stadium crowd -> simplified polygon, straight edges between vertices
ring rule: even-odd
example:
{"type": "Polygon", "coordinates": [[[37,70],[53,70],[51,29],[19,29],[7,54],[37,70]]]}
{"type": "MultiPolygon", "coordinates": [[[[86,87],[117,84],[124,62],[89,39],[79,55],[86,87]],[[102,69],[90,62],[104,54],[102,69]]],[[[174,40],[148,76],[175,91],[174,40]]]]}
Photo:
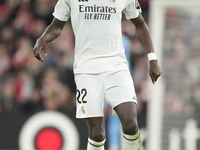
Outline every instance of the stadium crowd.
{"type": "Polygon", "coordinates": [[[199,25],[200,21],[200,17],[198,13],[188,13],[185,11],[171,9],[166,12],[166,19],[167,17],[166,24],[164,30],[164,35],[163,42],[164,40],[163,52],[163,56],[165,56],[163,59],[163,69],[166,70],[164,74],[165,84],[165,113],[168,114],[174,115],[174,113],[178,114],[182,114],[190,116],[194,115],[199,117],[200,99],[200,65],[199,67],[200,61],[200,54],[199,50],[200,48],[199,44],[200,40],[200,30],[199,25]],[[186,24],[190,21],[190,25],[186,24]]]}
{"type": "MultiPolygon", "coordinates": [[[[0,3],[0,115],[6,113],[21,111],[25,113],[34,113],[43,110],[57,110],[67,113],[75,110],[75,100],[76,88],[74,82],[73,69],[74,39],[74,35],[71,26],[70,21],[67,22],[59,38],[47,45],[47,57],[42,57],[46,60],[43,64],[35,58],[32,52],[32,50],[37,38],[41,35],[48,24],[50,24],[53,18],[52,13],[57,0],[1,0],[0,3]]],[[[148,90],[146,84],[149,79],[147,71],[147,59],[141,46],[134,35],[134,25],[123,17],[122,22],[122,32],[128,38],[130,46],[130,58],[131,72],[133,76],[136,90],[140,105],[139,105],[138,110],[139,114],[145,112],[147,95],[148,90]]],[[[148,0],[141,0],[140,3],[142,5],[144,18],[148,21],[148,0]]]]}

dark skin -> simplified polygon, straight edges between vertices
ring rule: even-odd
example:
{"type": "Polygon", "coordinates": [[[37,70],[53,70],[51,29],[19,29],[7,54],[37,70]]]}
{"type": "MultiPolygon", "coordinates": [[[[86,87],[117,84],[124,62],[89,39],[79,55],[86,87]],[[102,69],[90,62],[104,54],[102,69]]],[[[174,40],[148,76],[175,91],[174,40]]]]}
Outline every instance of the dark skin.
{"type": "MultiPolygon", "coordinates": [[[[122,125],[123,133],[130,135],[132,135],[136,134],[138,130],[137,115],[137,106],[135,103],[131,102],[128,102],[120,104],[114,108],[118,115],[120,119],[122,125]]],[[[41,56],[42,51],[43,51],[45,56],[47,56],[46,49],[46,43],[50,42],[57,38],[60,34],[62,30],[65,23],[64,21],[61,21],[55,18],[54,18],[52,22],[47,28],[42,35],[37,41],[33,49],[33,52],[36,58],[42,62],[44,62],[43,58],[41,56]]],[[[131,20],[132,22],[135,26],[136,31],[136,35],[137,37],[144,49],[147,54],[154,51],[153,47],[148,28],[141,14],[136,18],[131,20]]],[[[86,122],[88,127],[90,140],[91,139],[98,142],[103,141],[105,138],[105,125],[103,117],[95,117],[93,118],[86,118],[86,122]]],[[[154,85],[158,78],[162,73],[162,71],[159,65],[157,60],[152,60],[148,63],[150,64],[149,70],[149,74],[152,82],[154,85]]]]}

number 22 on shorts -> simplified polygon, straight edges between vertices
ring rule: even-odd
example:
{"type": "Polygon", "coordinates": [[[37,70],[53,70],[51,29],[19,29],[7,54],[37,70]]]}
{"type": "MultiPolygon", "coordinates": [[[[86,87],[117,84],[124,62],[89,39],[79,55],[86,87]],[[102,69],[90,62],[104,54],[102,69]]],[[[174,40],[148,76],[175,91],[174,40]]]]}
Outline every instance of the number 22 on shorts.
{"type": "Polygon", "coordinates": [[[87,103],[86,99],[85,101],[85,97],[87,94],[87,90],[84,88],[80,90],[78,88],[77,91],[77,102],[81,104],[82,103],[87,103]]]}

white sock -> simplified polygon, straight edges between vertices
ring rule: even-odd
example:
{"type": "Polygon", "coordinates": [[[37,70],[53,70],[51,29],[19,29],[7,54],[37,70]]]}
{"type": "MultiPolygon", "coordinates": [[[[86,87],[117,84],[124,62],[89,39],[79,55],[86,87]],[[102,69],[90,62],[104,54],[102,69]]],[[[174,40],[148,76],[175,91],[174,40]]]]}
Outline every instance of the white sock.
{"type": "Polygon", "coordinates": [[[140,133],[139,131],[134,135],[129,135],[123,134],[122,146],[122,150],[141,150],[141,140],[140,133]]]}
{"type": "Polygon", "coordinates": [[[101,142],[97,142],[92,140],[89,138],[88,139],[87,150],[106,150],[104,148],[104,144],[106,140],[106,139],[101,142]]]}

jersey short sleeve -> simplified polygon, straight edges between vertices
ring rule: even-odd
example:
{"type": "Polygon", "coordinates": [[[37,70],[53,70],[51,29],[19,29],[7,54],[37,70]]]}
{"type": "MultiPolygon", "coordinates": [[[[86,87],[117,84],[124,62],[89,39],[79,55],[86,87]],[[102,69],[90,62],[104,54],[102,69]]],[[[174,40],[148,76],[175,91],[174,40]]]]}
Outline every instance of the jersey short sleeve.
{"type": "Polygon", "coordinates": [[[69,18],[71,14],[71,10],[68,0],[59,0],[56,5],[54,9],[53,16],[58,19],[62,21],[67,21],[69,18]]]}
{"type": "Polygon", "coordinates": [[[142,11],[140,5],[138,1],[139,0],[127,0],[127,5],[124,9],[123,12],[128,20],[129,19],[137,18],[140,12],[141,14],[142,11]]]}

